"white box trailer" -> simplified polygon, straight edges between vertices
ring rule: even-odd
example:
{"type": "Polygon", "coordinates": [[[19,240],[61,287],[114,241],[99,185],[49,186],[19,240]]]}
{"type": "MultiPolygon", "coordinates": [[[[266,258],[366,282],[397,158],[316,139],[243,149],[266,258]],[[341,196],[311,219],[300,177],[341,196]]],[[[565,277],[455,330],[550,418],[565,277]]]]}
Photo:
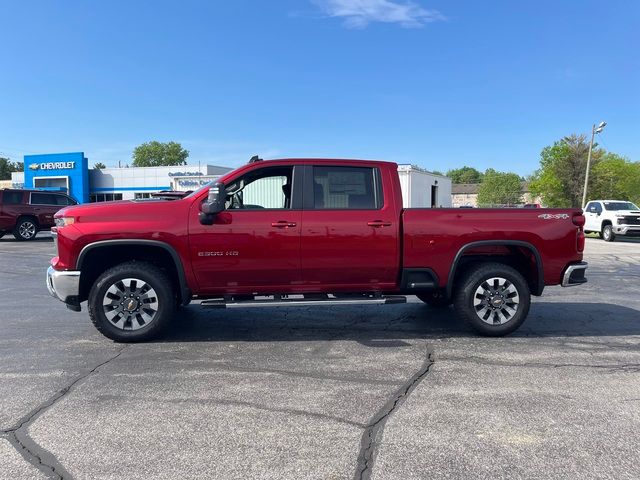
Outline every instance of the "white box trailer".
{"type": "Polygon", "coordinates": [[[450,208],[452,204],[451,189],[452,191],[452,182],[450,178],[441,175],[435,174],[414,165],[398,165],[398,172],[402,191],[403,205],[404,208],[450,208]]]}

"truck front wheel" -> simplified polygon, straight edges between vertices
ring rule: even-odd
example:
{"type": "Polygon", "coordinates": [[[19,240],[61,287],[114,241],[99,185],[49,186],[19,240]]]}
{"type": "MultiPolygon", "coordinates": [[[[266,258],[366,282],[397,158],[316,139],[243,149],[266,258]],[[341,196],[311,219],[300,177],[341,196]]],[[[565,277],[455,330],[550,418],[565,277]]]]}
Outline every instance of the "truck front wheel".
{"type": "Polygon", "coordinates": [[[454,305],[458,313],[469,326],[481,335],[490,336],[504,336],[516,330],[524,321],[527,317],[530,305],[530,290],[526,281],[520,273],[510,266],[497,263],[481,264],[469,271],[458,285],[454,297],[454,305]]]}
{"type": "Polygon", "coordinates": [[[611,225],[608,224],[603,227],[602,234],[602,238],[607,242],[611,242],[615,240],[615,235],[613,231],[613,229],[611,225]]]}
{"type": "Polygon", "coordinates": [[[176,306],[176,297],[171,287],[171,281],[161,269],[150,263],[132,261],[115,266],[99,276],[91,289],[88,300],[89,315],[96,328],[105,336],[118,342],[135,342],[148,340],[159,336],[169,324],[175,312],[176,306]]]}

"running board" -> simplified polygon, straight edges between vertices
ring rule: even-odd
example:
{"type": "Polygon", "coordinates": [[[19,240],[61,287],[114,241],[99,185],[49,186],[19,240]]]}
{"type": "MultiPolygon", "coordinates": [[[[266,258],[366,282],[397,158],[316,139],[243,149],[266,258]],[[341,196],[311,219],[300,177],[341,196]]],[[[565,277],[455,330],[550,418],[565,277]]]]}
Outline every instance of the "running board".
{"type": "Polygon", "coordinates": [[[356,305],[374,305],[397,304],[406,303],[406,296],[384,296],[353,298],[288,298],[260,299],[237,301],[226,301],[222,299],[216,300],[204,300],[199,303],[204,308],[247,308],[270,307],[296,307],[317,306],[356,305]]]}

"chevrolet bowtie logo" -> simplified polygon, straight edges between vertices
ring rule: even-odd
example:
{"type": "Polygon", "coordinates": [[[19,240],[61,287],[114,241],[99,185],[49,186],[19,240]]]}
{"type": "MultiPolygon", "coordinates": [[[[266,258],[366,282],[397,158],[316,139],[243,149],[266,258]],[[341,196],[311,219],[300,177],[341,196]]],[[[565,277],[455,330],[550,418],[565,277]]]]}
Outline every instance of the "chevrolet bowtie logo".
{"type": "Polygon", "coordinates": [[[38,170],[40,167],[40,165],[36,163],[32,163],[34,164],[30,164],[29,167],[30,170],[38,170]]]}

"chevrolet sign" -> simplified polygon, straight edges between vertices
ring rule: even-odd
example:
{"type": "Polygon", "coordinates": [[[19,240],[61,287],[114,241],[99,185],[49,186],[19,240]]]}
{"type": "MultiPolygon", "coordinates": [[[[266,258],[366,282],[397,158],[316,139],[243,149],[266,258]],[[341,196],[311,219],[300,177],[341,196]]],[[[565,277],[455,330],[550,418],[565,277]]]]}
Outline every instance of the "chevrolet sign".
{"type": "Polygon", "coordinates": [[[75,161],[71,161],[67,162],[55,162],[35,163],[30,165],[29,168],[31,170],[52,170],[73,169],[75,166],[75,161]]]}

